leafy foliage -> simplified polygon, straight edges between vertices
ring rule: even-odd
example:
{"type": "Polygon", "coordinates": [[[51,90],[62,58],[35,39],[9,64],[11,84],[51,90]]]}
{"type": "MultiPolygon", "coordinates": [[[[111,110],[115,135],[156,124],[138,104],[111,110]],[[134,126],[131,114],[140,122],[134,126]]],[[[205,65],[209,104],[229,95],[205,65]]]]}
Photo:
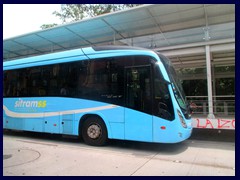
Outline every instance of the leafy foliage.
{"type": "MultiPolygon", "coordinates": [[[[141,4],[63,4],[62,3],[60,12],[56,11],[53,12],[53,15],[59,17],[63,24],[64,23],[77,21],[82,19],[96,16],[121,10],[133,7],[140,5],[141,4]]],[[[40,27],[43,29],[50,28],[55,26],[58,24],[45,24],[40,27]]]]}
{"type": "Polygon", "coordinates": [[[44,29],[51,28],[56,26],[59,25],[55,23],[53,24],[44,24],[39,28],[44,29]]]}
{"type": "Polygon", "coordinates": [[[99,15],[117,11],[120,10],[126,9],[132,7],[140,5],[138,4],[62,4],[61,7],[61,11],[59,12],[56,11],[52,13],[61,19],[63,23],[67,22],[71,22],[83,19],[84,18],[97,16],[99,15]]]}

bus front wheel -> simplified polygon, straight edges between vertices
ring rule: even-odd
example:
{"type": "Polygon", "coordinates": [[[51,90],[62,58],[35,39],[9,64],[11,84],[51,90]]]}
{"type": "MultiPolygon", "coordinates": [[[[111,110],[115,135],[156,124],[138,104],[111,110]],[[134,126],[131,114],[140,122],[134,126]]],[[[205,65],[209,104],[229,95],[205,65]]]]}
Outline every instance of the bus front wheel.
{"type": "Polygon", "coordinates": [[[96,146],[101,146],[105,144],[107,140],[107,130],[105,124],[102,120],[101,118],[93,116],[89,117],[84,121],[82,129],[82,137],[85,143],[89,145],[96,146]]]}

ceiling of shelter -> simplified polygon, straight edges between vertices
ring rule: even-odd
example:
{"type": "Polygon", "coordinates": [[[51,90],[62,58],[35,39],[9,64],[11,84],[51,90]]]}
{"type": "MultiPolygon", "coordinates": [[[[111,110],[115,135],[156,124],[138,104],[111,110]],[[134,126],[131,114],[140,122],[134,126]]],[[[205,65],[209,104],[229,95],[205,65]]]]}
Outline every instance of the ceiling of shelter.
{"type": "Polygon", "coordinates": [[[235,4],[215,4],[211,5],[197,4],[157,4],[155,5],[145,5],[127,10],[104,15],[67,24],[48,29],[35,32],[3,40],[3,61],[19,58],[36,55],[90,46],[115,44],[118,45],[130,45],[152,49],[161,52],[170,58],[176,68],[205,66],[205,57],[204,46],[209,43],[213,50],[211,52],[213,65],[235,64],[235,4]],[[216,47],[219,42],[221,47],[216,47]],[[177,47],[177,52],[173,47],[177,47]]]}

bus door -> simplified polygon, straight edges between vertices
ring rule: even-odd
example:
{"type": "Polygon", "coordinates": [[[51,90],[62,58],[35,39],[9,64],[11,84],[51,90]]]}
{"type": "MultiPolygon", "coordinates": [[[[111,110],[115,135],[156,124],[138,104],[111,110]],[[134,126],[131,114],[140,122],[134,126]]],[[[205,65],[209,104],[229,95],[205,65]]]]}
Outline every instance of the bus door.
{"type": "Polygon", "coordinates": [[[125,103],[125,139],[132,140],[148,141],[152,141],[152,90],[151,83],[152,85],[151,72],[151,66],[149,65],[147,66],[133,66],[125,68],[125,98],[126,96],[125,103]]]}

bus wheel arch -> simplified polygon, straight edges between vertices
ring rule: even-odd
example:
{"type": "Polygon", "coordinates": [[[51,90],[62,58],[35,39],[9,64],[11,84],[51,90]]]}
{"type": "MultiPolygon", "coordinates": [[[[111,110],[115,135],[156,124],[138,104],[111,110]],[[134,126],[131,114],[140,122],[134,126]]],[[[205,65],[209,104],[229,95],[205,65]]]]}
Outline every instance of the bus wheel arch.
{"type": "Polygon", "coordinates": [[[100,146],[105,145],[108,139],[108,129],[106,124],[103,119],[99,115],[93,114],[85,114],[81,119],[79,125],[79,136],[80,134],[86,144],[94,146],[100,146]]]}

